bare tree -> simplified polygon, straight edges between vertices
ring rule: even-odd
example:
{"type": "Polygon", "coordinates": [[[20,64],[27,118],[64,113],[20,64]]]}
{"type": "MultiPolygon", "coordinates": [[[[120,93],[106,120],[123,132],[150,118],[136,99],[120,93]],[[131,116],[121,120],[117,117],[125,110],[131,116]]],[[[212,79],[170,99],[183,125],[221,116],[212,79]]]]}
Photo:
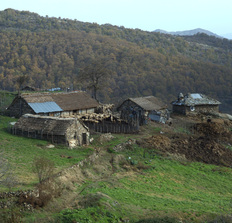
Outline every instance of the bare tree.
{"type": "Polygon", "coordinates": [[[45,180],[49,178],[54,174],[54,170],[55,166],[53,162],[45,157],[35,157],[34,161],[33,162],[32,168],[33,172],[37,174],[39,181],[39,183],[41,183],[45,180]]]}
{"type": "Polygon", "coordinates": [[[108,68],[109,66],[109,59],[94,59],[96,60],[92,60],[91,63],[82,69],[81,69],[79,74],[78,75],[78,80],[88,89],[92,90],[92,95],[94,99],[97,99],[97,91],[105,87],[107,83],[107,81],[110,75],[110,72],[108,68]]]}

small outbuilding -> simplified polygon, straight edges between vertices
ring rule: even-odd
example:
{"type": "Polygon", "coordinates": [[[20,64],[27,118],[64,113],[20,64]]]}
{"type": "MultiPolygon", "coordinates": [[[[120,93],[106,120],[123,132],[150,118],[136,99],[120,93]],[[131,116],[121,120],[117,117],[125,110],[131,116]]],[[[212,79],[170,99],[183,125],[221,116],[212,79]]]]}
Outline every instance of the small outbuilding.
{"type": "Polygon", "coordinates": [[[11,126],[11,132],[16,135],[32,138],[47,140],[53,143],[60,144],[64,144],[68,145],[72,147],[83,145],[89,145],[89,136],[90,136],[88,127],[80,120],[73,118],[63,118],[44,116],[28,114],[24,114],[26,115],[21,116],[19,120],[11,126]]]}
{"type": "Polygon", "coordinates": [[[177,113],[185,115],[195,115],[201,113],[208,113],[219,112],[219,105],[222,104],[218,101],[203,94],[197,93],[189,93],[185,95],[184,95],[181,93],[180,93],[177,100],[171,103],[173,108],[173,113],[177,113]]]}
{"type": "Polygon", "coordinates": [[[125,120],[130,123],[133,123],[133,125],[143,125],[147,123],[147,120],[151,120],[164,123],[169,119],[169,112],[166,105],[161,101],[157,98],[153,96],[145,96],[147,97],[130,98],[126,100],[119,106],[117,110],[121,113],[120,114],[121,119],[125,120]]]}
{"type": "Polygon", "coordinates": [[[23,91],[35,91],[35,88],[30,86],[26,86],[21,89],[23,91]]]}
{"type": "Polygon", "coordinates": [[[73,91],[75,92],[63,93],[65,92],[55,93],[24,93],[16,96],[11,105],[7,108],[7,112],[9,116],[13,116],[17,118],[21,117],[24,114],[35,114],[48,116],[63,117],[68,117],[77,114],[81,114],[94,113],[97,108],[99,104],[96,100],[90,97],[86,92],[80,91],[73,91]]]}

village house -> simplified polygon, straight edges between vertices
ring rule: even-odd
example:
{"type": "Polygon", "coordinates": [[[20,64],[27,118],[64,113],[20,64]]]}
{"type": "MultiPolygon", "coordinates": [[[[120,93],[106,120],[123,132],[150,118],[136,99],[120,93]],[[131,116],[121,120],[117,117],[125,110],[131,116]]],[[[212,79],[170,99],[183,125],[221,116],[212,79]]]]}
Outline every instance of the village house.
{"type": "Polygon", "coordinates": [[[7,112],[9,116],[18,118],[25,114],[34,114],[50,116],[61,117],[68,117],[77,114],[83,114],[94,113],[97,108],[99,104],[96,100],[90,97],[86,92],[80,91],[73,91],[75,92],[63,93],[64,92],[56,93],[24,93],[16,96],[11,105],[7,108],[7,112]]]}
{"type": "Polygon", "coordinates": [[[83,145],[88,145],[90,136],[88,127],[81,121],[75,118],[62,118],[46,116],[34,115],[30,114],[26,114],[21,116],[17,122],[12,125],[11,129],[11,133],[13,134],[31,138],[41,139],[50,141],[52,143],[70,145],[68,146],[72,147],[83,145]]]}
{"type": "Polygon", "coordinates": [[[117,110],[121,113],[120,114],[121,119],[128,121],[129,123],[133,123],[133,125],[142,125],[146,124],[147,120],[150,120],[165,123],[169,118],[169,113],[166,105],[161,101],[155,97],[153,96],[145,96],[147,97],[130,98],[126,100],[119,106],[117,110]]]}
{"type": "Polygon", "coordinates": [[[195,115],[201,113],[206,113],[204,114],[210,113],[219,112],[219,105],[222,104],[218,101],[207,96],[203,94],[195,93],[189,93],[185,95],[184,95],[181,93],[180,93],[177,100],[171,103],[173,108],[173,113],[177,113],[187,115],[195,115]]]}

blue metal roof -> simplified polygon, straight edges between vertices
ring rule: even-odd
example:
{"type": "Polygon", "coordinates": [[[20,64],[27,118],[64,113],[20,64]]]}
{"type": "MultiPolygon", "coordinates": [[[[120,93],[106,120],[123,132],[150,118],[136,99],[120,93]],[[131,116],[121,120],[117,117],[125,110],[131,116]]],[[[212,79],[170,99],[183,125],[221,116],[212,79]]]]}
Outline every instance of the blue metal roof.
{"type": "Polygon", "coordinates": [[[54,102],[44,102],[42,103],[28,103],[31,108],[33,109],[36,114],[41,113],[57,112],[64,111],[54,102]]]}

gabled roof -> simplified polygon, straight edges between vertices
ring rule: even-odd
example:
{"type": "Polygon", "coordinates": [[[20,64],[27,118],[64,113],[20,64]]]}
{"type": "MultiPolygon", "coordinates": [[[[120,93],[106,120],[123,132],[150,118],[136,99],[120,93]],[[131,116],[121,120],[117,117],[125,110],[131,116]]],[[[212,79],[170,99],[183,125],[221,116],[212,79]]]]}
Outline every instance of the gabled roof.
{"type": "Polygon", "coordinates": [[[167,108],[167,105],[166,105],[161,101],[157,98],[153,96],[148,96],[144,97],[132,98],[126,99],[131,101],[133,102],[142,108],[147,111],[157,110],[161,110],[162,109],[167,108]]]}
{"type": "Polygon", "coordinates": [[[86,92],[80,91],[74,91],[76,92],[64,93],[37,93],[25,94],[21,94],[21,96],[35,112],[36,113],[58,112],[61,111],[82,110],[83,109],[95,108],[99,106],[99,103],[94,99],[89,96],[86,92]]]}
{"type": "Polygon", "coordinates": [[[183,105],[187,106],[204,105],[217,105],[221,104],[220,102],[203,94],[197,93],[187,93],[183,98],[179,98],[179,99],[171,103],[174,105],[183,105]]]}
{"type": "Polygon", "coordinates": [[[79,92],[63,93],[58,93],[52,94],[52,97],[55,102],[65,111],[70,110],[77,110],[84,109],[95,108],[99,106],[99,103],[94,99],[90,97],[87,93],[82,91],[77,91],[79,92]]]}

